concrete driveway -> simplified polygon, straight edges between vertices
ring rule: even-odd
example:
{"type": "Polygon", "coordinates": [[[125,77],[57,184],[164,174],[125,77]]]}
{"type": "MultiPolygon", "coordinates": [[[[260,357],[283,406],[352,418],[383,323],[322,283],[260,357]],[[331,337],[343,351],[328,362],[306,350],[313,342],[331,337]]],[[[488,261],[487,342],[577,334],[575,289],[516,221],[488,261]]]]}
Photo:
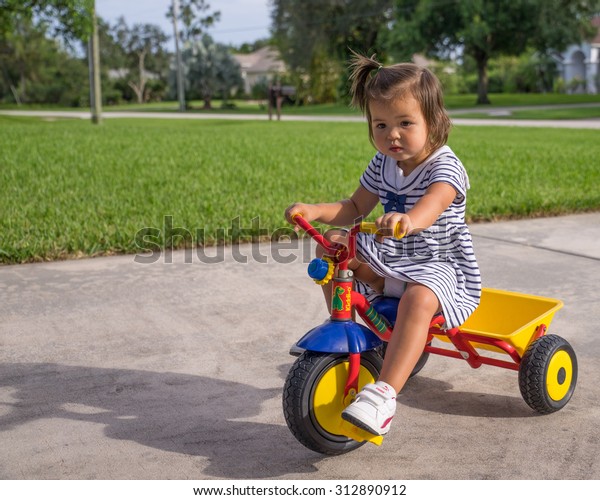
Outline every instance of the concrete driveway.
{"type": "Polygon", "coordinates": [[[287,350],[303,333],[326,318],[319,290],[306,275],[306,263],[312,257],[306,244],[290,248],[245,245],[222,252],[160,254],[154,263],[141,263],[129,256],[0,267],[0,479],[591,479],[600,479],[600,383],[600,344],[593,321],[600,316],[600,213],[555,218],[473,225],[472,229],[485,286],[561,298],[565,303],[549,329],[570,341],[579,357],[579,383],[571,401],[562,411],[546,416],[536,415],[521,399],[516,372],[485,366],[476,371],[460,360],[432,356],[420,375],[411,380],[401,393],[395,427],[380,448],[369,444],[340,457],[325,457],[303,448],[287,429],[281,410],[281,388],[293,360],[287,350]]]}

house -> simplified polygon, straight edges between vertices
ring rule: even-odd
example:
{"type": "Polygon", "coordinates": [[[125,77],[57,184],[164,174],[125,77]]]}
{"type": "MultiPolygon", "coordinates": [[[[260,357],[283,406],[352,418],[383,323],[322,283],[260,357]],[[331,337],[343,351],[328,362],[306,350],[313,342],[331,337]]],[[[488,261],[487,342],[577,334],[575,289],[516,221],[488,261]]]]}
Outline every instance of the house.
{"type": "Polygon", "coordinates": [[[244,90],[246,94],[250,93],[253,86],[262,80],[272,81],[278,76],[286,72],[285,64],[281,60],[278,51],[272,47],[266,46],[250,54],[235,54],[233,56],[240,65],[242,77],[244,84],[244,90]]]}
{"type": "MultiPolygon", "coordinates": [[[[132,71],[126,68],[119,68],[117,69],[108,69],[108,76],[109,80],[129,79],[132,71]]],[[[156,80],[160,79],[160,75],[157,73],[144,70],[143,74],[146,80],[156,80]]],[[[134,72],[136,78],[139,78],[139,74],[136,72],[134,72]]]]}
{"type": "Polygon", "coordinates": [[[560,74],[567,86],[567,90],[571,93],[584,93],[593,94],[600,93],[600,17],[595,17],[592,21],[593,26],[597,28],[596,35],[590,40],[577,45],[571,45],[558,58],[558,68],[560,74]]]}

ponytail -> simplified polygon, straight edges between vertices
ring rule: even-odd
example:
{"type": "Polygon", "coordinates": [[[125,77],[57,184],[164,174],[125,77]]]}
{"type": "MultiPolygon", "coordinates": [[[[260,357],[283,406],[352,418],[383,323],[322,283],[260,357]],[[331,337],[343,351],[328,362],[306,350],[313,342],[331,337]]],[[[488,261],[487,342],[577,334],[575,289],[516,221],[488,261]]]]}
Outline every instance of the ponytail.
{"type": "Polygon", "coordinates": [[[368,110],[369,95],[368,90],[369,84],[373,78],[376,78],[382,66],[379,62],[375,60],[375,55],[369,58],[356,52],[351,50],[352,56],[350,64],[351,74],[350,73],[351,87],[352,105],[358,108],[365,114],[368,110]]]}

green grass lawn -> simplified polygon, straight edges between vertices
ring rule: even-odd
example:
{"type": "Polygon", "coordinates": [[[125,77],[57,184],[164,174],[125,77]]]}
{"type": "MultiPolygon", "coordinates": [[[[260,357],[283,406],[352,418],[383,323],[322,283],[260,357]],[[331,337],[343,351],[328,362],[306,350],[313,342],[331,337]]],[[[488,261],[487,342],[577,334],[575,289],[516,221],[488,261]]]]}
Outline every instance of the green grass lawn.
{"type": "MultiPolygon", "coordinates": [[[[243,240],[289,230],[283,219],[284,208],[294,201],[332,201],[351,195],[361,174],[373,154],[364,124],[205,120],[106,120],[102,126],[93,126],[87,121],[66,119],[53,121],[0,116],[0,263],[13,263],[116,253],[134,253],[163,244],[181,246],[186,238],[170,236],[177,234],[187,235],[187,244],[212,243],[239,237],[243,240]],[[171,224],[181,230],[165,230],[171,224]]],[[[600,150],[597,130],[517,129],[498,127],[455,127],[449,141],[469,171],[471,182],[468,213],[470,220],[490,220],[600,210],[600,169],[596,168],[600,150]]]]}

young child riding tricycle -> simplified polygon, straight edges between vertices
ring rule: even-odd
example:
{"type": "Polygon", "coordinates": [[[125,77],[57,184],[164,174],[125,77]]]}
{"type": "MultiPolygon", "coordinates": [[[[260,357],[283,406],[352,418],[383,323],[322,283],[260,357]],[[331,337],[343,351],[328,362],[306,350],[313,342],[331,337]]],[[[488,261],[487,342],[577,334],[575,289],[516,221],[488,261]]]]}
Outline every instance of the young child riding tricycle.
{"type": "MultiPolygon", "coordinates": [[[[293,203],[285,212],[289,222],[307,231],[319,244],[318,257],[309,267],[309,274],[321,285],[331,314],[330,320],[310,331],[293,349],[301,355],[290,371],[284,391],[284,411],[288,425],[299,441],[315,451],[332,454],[347,452],[366,440],[379,443],[390,428],[396,409],[396,396],[411,375],[420,369],[431,352],[465,358],[471,365],[494,364],[520,370],[534,336],[542,336],[560,302],[520,300],[516,294],[485,290],[482,297],[480,276],[465,216],[468,176],[461,162],[446,144],[450,126],[438,80],[430,71],[409,63],[384,67],[373,59],[355,54],[352,65],[352,101],[366,113],[371,141],[378,151],[360,179],[360,185],[349,199],[331,203],[293,203]],[[515,326],[508,321],[496,335],[478,327],[487,325],[497,302],[505,302],[524,311],[517,320],[528,319],[528,326],[508,331],[515,326]],[[478,355],[477,347],[506,351],[513,360],[509,364],[478,355]],[[546,325],[530,333],[528,313],[530,306],[542,315],[546,325]],[[316,221],[338,227],[353,226],[350,230],[330,230],[323,237],[309,222],[316,221]],[[431,345],[434,337],[450,340],[458,350],[451,351],[431,345]],[[372,223],[363,222],[380,202],[385,212],[372,223]],[[361,316],[368,328],[353,321],[354,310],[361,316]]],[[[540,412],[552,411],[567,403],[576,381],[576,361],[572,349],[562,341],[551,339],[552,365],[556,374],[553,387],[539,393],[539,369],[528,368],[520,387],[527,402],[540,412]]]]}

